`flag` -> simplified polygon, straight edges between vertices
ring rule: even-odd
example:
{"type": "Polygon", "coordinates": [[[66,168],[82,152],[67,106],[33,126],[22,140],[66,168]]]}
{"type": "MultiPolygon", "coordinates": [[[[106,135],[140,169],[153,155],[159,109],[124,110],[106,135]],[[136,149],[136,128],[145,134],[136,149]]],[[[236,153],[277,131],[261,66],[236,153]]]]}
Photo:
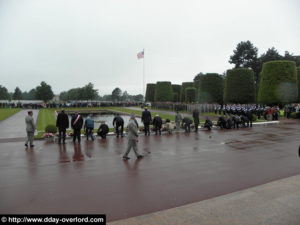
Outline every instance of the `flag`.
{"type": "Polygon", "coordinates": [[[142,51],[137,54],[137,58],[139,59],[144,58],[144,50],[142,51]]]}

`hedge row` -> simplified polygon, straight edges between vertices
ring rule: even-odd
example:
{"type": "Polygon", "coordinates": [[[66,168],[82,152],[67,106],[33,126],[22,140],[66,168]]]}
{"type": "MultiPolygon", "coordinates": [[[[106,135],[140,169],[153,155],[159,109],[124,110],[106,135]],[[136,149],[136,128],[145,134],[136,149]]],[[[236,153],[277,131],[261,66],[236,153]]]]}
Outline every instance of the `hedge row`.
{"type": "Polygon", "coordinates": [[[155,90],[156,84],[152,83],[148,83],[146,89],[145,101],[152,102],[154,102],[155,92],[155,90]]]}
{"type": "Polygon", "coordinates": [[[173,101],[173,91],[172,87],[171,82],[167,81],[163,81],[161,82],[157,82],[156,85],[155,92],[155,96],[154,100],[157,102],[160,102],[173,101]]]}

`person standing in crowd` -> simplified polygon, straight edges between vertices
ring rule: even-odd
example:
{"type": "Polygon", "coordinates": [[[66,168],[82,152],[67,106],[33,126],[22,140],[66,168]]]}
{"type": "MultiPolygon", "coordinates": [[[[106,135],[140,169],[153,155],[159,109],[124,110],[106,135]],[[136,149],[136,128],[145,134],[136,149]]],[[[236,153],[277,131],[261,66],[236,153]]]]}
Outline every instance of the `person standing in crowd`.
{"type": "Polygon", "coordinates": [[[145,137],[148,133],[148,136],[150,136],[150,131],[149,127],[152,120],[151,115],[151,114],[148,110],[146,106],[145,109],[142,114],[142,122],[144,123],[145,137]]]}
{"type": "Polygon", "coordinates": [[[160,116],[158,115],[156,115],[153,119],[153,124],[155,128],[155,135],[157,135],[158,131],[160,136],[161,134],[162,120],[160,116]]]}
{"type": "Polygon", "coordinates": [[[123,137],[124,121],[122,117],[121,116],[117,114],[114,118],[113,121],[113,125],[115,128],[117,136],[115,137],[119,138],[119,133],[123,139],[123,137]]]}
{"type": "Polygon", "coordinates": [[[198,109],[194,109],[193,112],[193,116],[195,127],[195,132],[198,132],[199,120],[199,113],[198,109]]]}
{"type": "Polygon", "coordinates": [[[249,121],[250,125],[250,127],[252,127],[253,117],[253,113],[251,109],[249,109],[248,111],[247,109],[246,115],[249,121]]]}
{"type": "Polygon", "coordinates": [[[30,147],[34,147],[33,143],[34,137],[34,132],[36,128],[33,117],[31,116],[33,116],[33,112],[32,111],[28,111],[28,114],[25,119],[26,126],[27,138],[25,143],[26,149],[28,146],[28,142],[30,143],[30,147]]]}
{"type": "Polygon", "coordinates": [[[74,134],[73,132],[73,142],[75,143],[77,137],[79,144],[81,140],[81,131],[83,124],[83,120],[81,115],[77,112],[76,111],[75,115],[72,116],[71,122],[71,126],[73,130],[74,134]]]}
{"type": "Polygon", "coordinates": [[[143,155],[139,154],[138,151],[137,145],[138,139],[138,130],[134,121],[135,119],[135,114],[131,115],[130,120],[128,126],[128,146],[126,151],[124,155],[123,154],[123,159],[127,160],[130,159],[128,156],[129,153],[130,151],[132,147],[137,158],[143,158],[143,155]]]}
{"type": "Polygon", "coordinates": [[[94,126],[94,121],[95,120],[91,119],[91,115],[89,115],[86,119],[85,121],[84,128],[86,135],[88,141],[90,135],[91,138],[93,142],[94,140],[93,134],[94,126]]]}
{"type": "Polygon", "coordinates": [[[175,119],[176,127],[177,133],[180,129],[180,124],[182,120],[182,117],[178,110],[176,112],[175,119]]]}
{"type": "Polygon", "coordinates": [[[108,127],[106,123],[105,125],[105,121],[102,121],[101,124],[98,129],[97,133],[102,139],[106,139],[106,135],[107,135],[109,131],[109,127],[108,127]]]}
{"type": "Polygon", "coordinates": [[[184,128],[186,133],[190,133],[190,125],[192,124],[192,120],[187,117],[184,117],[182,121],[182,125],[184,128]]]}
{"type": "Polygon", "coordinates": [[[61,136],[63,136],[63,142],[65,145],[66,133],[66,129],[69,128],[69,120],[68,116],[65,112],[63,108],[62,111],[58,114],[56,122],[56,127],[58,127],[59,133],[59,138],[58,142],[60,145],[61,141],[61,136]]]}

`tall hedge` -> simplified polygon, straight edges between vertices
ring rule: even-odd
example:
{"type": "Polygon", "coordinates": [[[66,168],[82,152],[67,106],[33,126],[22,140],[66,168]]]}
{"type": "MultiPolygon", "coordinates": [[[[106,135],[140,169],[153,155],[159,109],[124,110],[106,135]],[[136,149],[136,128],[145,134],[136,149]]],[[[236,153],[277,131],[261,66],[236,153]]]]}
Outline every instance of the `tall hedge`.
{"type": "Polygon", "coordinates": [[[215,73],[208,73],[200,76],[199,79],[198,101],[202,103],[218,103],[222,104],[223,102],[224,84],[224,80],[223,76],[220,75],[215,73]]]}
{"type": "Polygon", "coordinates": [[[199,102],[200,95],[199,97],[200,89],[200,78],[199,80],[200,76],[198,74],[194,79],[194,86],[196,89],[196,95],[195,99],[196,97],[195,101],[198,102],[199,102]]]}
{"type": "Polygon", "coordinates": [[[181,102],[186,102],[185,95],[185,89],[190,87],[194,87],[194,82],[183,82],[181,86],[180,99],[181,102]]]}
{"type": "Polygon", "coordinates": [[[174,102],[178,102],[180,101],[180,97],[181,85],[177,84],[172,84],[173,94],[174,98],[173,99],[174,102]]]}
{"type": "Polygon", "coordinates": [[[255,101],[255,93],[254,78],[254,74],[252,70],[245,68],[237,68],[235,69],[227,70],[224,87],[224,102],[227,103],[254,103],[255,101]]]}
{"type": "Polygon", "coordinates": [[[152,102],[154,102],[155,92],[155,90],[156,84],[152,83],[148,83],[146,88],[146,92],[145,101],[152,102]]]}
{"type": "Polygon", "coordinates": [[[154,97],[155,102],[160,102],[173,101],[173,91],[172,87],[171,82],[167,81],[161,81],[163,82],[158,82],[156,83],[155,94],[155,99],[154,97]]]}
{"type": "Polygon", "coordinates": [[[174,92],[173,93],[173,102],[179,102],[179,97],[178,93],[174,92]]]}
{"type": "Polygon", "coordinates": [[[291,61],[281,60],[276,61],[270,61],[263,64],[259,89],[258,98],[258,103],[269,104],[284,104],[296,101],[297,99],[297,73],[296,66],[295,62],[291,61]]]}
{"type": "Polygon", "coordinates": [[[298,102],[300,102],[300,67],[297,67],[297,82],[298,86],[297,84],[298,90],[298,102]]]}
{"type": "Polygon", "coordinates": [[[185,89],[185,101],[189,103],[195,102],[196,98],[196,88],[192,87],[189,87],[185,89]]]}

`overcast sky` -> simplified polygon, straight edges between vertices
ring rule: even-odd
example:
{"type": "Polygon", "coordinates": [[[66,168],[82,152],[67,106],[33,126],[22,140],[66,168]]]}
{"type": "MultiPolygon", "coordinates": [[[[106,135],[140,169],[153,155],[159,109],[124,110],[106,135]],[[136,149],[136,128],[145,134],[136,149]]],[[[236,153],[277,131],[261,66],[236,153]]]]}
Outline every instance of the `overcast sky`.
{"type": "Polygon", "coordinates": [[[300,55],[300,0],[221,0],[217,1],[211,0],[183,0],[67,0],[0,0],[0,85],[4,86],[12,93],[17,85],[24,91],[28,91],[44,81],[51,85],[53,90],[56,94],[69,89],[83,86],[90,82],[94,83],[100,95],[109,94],[116,86],[132,94],[142,93],[143,75],[143,60],[137,60],[137,53],[145,48],[145,71],[146,83],[154,83],[158,81],[170,81],[175,84],[190,81],[200,72],[214,72],[221,73],[233,67],[228,61],[236,46],[241,41],[250,40],[259,50],[259,55],[263,53],[269,48],[273,46],[282,54],[287,50],[295,55],[300,55]]]}

